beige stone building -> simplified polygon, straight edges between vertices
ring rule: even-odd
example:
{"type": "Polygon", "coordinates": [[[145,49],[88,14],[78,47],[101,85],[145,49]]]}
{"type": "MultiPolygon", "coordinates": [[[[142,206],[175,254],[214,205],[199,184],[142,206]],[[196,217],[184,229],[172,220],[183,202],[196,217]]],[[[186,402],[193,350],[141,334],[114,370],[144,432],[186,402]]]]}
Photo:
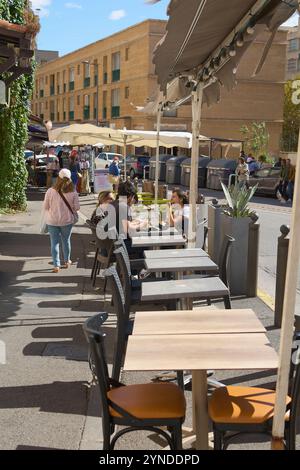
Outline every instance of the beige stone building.
{"type": "Polygon", "coordinates": [[[300,18],[298,25],[292,27],[288,27],[284,28],[287,32],[288,47],[287,48],[286,71],[286,80],[292,80],[296,78],[300,77],[300,18]]]}
{"type": "MultiPolygon", "coordinates": [[[[106,125],[118,128],[154,130],[156,119],[136,111],[135,106],[143,106],[157,91],[157,83],[152,62],[152,54],[155,46],[164,33],[166,22],[158,20],[147,20],[134,26],[68,54],[38,68],[32,105],[33,113],[40,116],[46,121],[51,120],[55,127],[74,122],[97,122],[97,116],[99,125],[106,125]]],[[[263,71],[255,78],[251,77],[268,37],[261,36],[251,47],[242,61],[238,70],[238,85],[230,94],[223,89],[221,102],[209,108],[204,107],[201,133],[209,136],[241,139],[240,127],[253,121],[266,121],[270,135],[270,152],[278,154],[283,115],[283,86],[285,78],[286,31],[281,30],[277,34],[263,71]]],[[[191,130],[191,107],[187,105],[173,111],[166,112],[162,125],[164,130],[191,130]]]]}

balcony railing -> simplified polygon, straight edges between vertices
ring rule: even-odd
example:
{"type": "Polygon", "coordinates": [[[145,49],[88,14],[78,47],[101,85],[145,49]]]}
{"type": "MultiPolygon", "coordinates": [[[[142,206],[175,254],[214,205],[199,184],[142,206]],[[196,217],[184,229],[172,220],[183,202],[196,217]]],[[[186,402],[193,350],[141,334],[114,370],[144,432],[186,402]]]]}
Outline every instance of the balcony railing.
{"type": "Polygon", "coordinates": [[[86,88],[90,87],[90,77],[86,77],[85,79],[84,77],[84,88],[86,88]]]}
{"type": "Polygon", "coordinates": [[[116,118],[120,116],[120,106],[112,106],[111,111],[111,116],[112,118],[116,118]]]}
{"type": "Polygon", "coordinates": [[[117,70],[113,70],[112,73],[112,82],[115,82],[120,80],[120,69],[115,69],[117,70]]]}
{"type": "Polygon", "coordinates": [[[74,81],[70,81],[69,84],[69,91],[73,91],[75,87],[75,85],[74,81]]]}

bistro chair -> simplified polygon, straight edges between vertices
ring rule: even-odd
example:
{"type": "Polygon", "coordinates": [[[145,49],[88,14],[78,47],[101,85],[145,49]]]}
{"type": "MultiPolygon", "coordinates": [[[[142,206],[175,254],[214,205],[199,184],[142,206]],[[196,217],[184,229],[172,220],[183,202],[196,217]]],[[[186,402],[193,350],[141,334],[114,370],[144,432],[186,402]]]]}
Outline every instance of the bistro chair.
{"type": "MultiPolygon", "coordinates": [[[[230,256],[231,249],[232,245],[236,240],[232,237],[225,234],[224,240],[222,244],[219,256],[219,261],[218,265],[220,270],[215,275],[211,274],[203,274],[199,275],[199,274],[184,276],[184,279],[196,279],[211,278],[216,279],[216,284],[221,280],[223,285],[228,289],[228,295],[222,296],[224,301],[225,308],[231,308],[230,293],[230,288],[228,280],[228,267],[230,256]]],[[[206,298],[208,305],[211,305],[211,298],[209,296],[206,298]]]]}
{"type": "Polygon", "coordinates": [[[112,373],[112,378],[115,380],[119,380],[121,368],[122,367],[126,344],[128,335],[132,333],[133,325],[129,318],[130,312],[125,309],[125,299],[120,279],[115,266],[112,266],[105,271],[104,274],[108,282],[113,300],[114,311],[116,315],[117,321],[114,349],[114,355],[112,373]]]}
{"type": "MultiPolygon", "coordinates": [[[[209,400],[209,415],[213,423],[214,441],[214,450],[225,450],[232,441],[240,434],[253,434],[257,433],[271,435],[275,404],[276,392],[273,390],[255,387],[231,386],[216,389],[209,400]]],[[[285,444],[287,450],[295,450],[296,423],[297,411],[300,400],[300,350],[299,346],[300,334],[298,333],[295,338],[299,344],[292,350],[290,375],[289,394],[286,399],[285,436],[285,444]]]]}
{"type": "Polygon", "coordinates": [[[182,425],[185,419],[185,413],[186,405],[184,395],[181,389],[174,384],[145,384],[125,385],[109,377],[104,348],[105,336],[101,331],[98,319],[94,320],[96,316],[87,320],[83,326],[84,331],[91,348],[98,383],[100,391],[102,411],[103,441],[103,450],[113,450],[116,442],[122,436],[130,432],[142,430],[154,432],[161,436],[165,439],[172,450],[182,450],[182,425]],[[115,425],[126,427],[115,433],[115,425]],[[95,323],[99,325],[95,330],[95,323]],[[164,426],[167,430],[160,429],[164,426]]]}
{"type": "MultiPolygon", "coordinates": [[[[125,308],[129,316],[130,307],[135,304],[146,303],[141,301],[141,293],[142,283],[147,282],[161,282],[161,280],[149,277],[145,280],[137,279],[133,278],[131,270],[131,266],[126,247],[121,246],[115,250],[114,253],[117,262],[118,272],[120,273],[120,277],[122,281],[122,284],[125,297],[125,308]]],[[[172,309],[176,308],[175,302],[167,299],[163,303],[167,308],[172,309]]],[[[155,303],[152,300],[151,304],[155,303]]],[[[158,303],[161,305],[161,302],[158,303]]]]}

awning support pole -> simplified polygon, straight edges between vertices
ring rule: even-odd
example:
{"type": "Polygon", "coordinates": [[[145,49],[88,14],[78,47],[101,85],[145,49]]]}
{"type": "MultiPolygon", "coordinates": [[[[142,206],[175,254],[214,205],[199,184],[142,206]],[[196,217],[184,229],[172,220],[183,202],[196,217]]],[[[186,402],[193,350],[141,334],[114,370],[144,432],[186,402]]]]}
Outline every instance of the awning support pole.
{"type": "Polygon", "coordinates": [[[190,210],[188,230],[188,245],[191,249],[196,246],[197,220],[197,210],[198,188],[198,170],[199,144],[199,140],[201,121],[201,117],[203,93],[203,83],[199,83],[196,88],[192,93],[192,150],[191,163],[190,186],[189,202],[190,206],[190,210]]]}
{"type": "Polygon", "coordinates": [[[294,320],[297,286],[298,272],[300,253],[300,173],[300,132],[299,135],[298,149],[293,204],[292,218],[289,247],[285,290],[284,297],[283,316],[280,341],[279,363],[276,390],[276,397],[272,433],[272,450],[284,450],[283,440],[284,436],[286,405],[286,397],[288,392],[291,352],[293,342],[294,320]]]}
{"type": "Polygon", "coordinates": [[[124,165],[124,181],[126,181],[127,174],[126,173],[126,161],[127,145],[127,135],[124,135],[123,138],[124,139],[123,142],[123,149],[124,165]]]}
{"type": "Polygon", "coordinates": [[[156,154],[155,175],[155,204],[157,204],[158,199],[158,195],[159,175],[159,156],[160,140],[160,136],[161,122],[163,107],[163,103],[160,103],[158,108],[157,115],[157,126],[156,147],[156,154]]]}

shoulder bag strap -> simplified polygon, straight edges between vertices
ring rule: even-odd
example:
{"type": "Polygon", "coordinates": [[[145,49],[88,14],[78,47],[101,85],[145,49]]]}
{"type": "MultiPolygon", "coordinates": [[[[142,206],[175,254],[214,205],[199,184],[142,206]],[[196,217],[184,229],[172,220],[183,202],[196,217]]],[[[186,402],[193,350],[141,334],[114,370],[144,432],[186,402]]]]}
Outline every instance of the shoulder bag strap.
{"type": "Polygon", "coordinates": [[[59,190],[58,193],[61,197],[64,202],[74,217],[74,215],[75,215],[70,205],[64,196],[59,190]]]}

